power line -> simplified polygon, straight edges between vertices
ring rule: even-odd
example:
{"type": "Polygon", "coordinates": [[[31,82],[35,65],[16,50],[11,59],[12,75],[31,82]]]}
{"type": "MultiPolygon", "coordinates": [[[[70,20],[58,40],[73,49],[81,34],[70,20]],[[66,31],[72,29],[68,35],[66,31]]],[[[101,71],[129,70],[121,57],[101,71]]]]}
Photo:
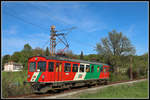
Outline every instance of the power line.
{"type": "Polygon", "coordinates": [[[48,41],[46,41],[44,45],[41,47],[44,48],[47,44],[48,42],[49,44],[49,38],[48,41]]]}
{"type": "MultiPolygon", "coordinates": [[[[55,17],[51,14],[46,12],[47,17],[49,14],[51,18],[52,16],[53,19],[58,21],[58,20],[62,22],[63,24],[72,25],[68,23],[66,23],[66,22],[59,19],[60,18],[55,17]]],[[[39,10],[43,12],[44,11],[46,10],[43,10],[40,8],[30,3],[27,4],[29,4],[33,6],[33,7],[38,9],[39,10]]],[[[43,6],[48,9],[50,8],[45,6],[43,6]]]]}
{"type": "MultiPolygon", "coordinates": [[[[46,28],[41,27],[40,25],[33,24],[32,22],[30,22],[22,18],[17,16],[17,13],[15,11],[11,9],[11,11],[9,11],[9,13],[5,11],[4,12],[6,15],[13,16],[14,18],[19,19],[21,21],[34,26],[40,28],[45,31],[46,30],[46,28]],[[12,12],[10,13],[10,12],[12,12]],[[13,14],[12,14],[13,13],[13,14]]],[[[8,6],[5,4],[6,7],[8,6]]]]}
{"type": "Polygon", "coordinates": [[[45,28],[41,27],[42,26],[37,25],[25,20],[26,19],[24,19],[13,14],[11,14],[5,11],[4,13],[7,15],[12,16],[17,19],[28,24],[35,26],[45,31],[45,28]]]}
{"type": "MultiPolygon", "coordinates": [[[[42,27],[38,25],[37,25],[25,20],[25,19],[19,17],[13,14],[7,13],[9,12],[3,12],[6,14],[10,16],[12,16],[17,19],[21,20],[21,21],[34,26],[37,27],[38,27],[39,30],[39,28],[45,31],[47,29],[42,27]]],[[[87,43],[83,42],[82,42],[78,40],[76,41],[75,39],[76,43],[77,43],[81,42],[79,43],[85,45],[86,44],[87,45],[87,43]]],[[[40,10],[41,10],[39,7],[35,6],[37,8],[40,10]]],[[[49,42],[47,41],[46,44],[45,43],[43,47],[49,42]]],[[[11,12],[14,12],[16,11],[13,11],[11,8],[11,12]]],[[[89,44],[88,45],[92,46],[94,45],[89,44]]],[[[42,11],[43,13],[43,10],[42,11]]],[[[48,14],[49,14],[49,13],[48,12],[48,14]]],[[[57,18],[56,17],[56,19],[57,19],[57,18]]],[[[63,30],[62,29],[62,31],[63,31],[63,30]]]]}

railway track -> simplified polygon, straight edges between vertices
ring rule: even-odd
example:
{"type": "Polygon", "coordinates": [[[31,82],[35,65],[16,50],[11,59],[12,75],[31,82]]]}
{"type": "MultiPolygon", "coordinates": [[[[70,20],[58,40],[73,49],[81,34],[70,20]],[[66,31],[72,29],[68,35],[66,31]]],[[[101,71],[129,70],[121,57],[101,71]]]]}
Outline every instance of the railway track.
{"type": "MultiPolygon", "coordinates": [[[[78,92],[80,90],[81,91],[85,89],[88,89],[90,87],[84,86],[79,86],[81,87],[76,87],[69,89],[64,89],[53,91],[48,91],[48,92],[44,94],[40,93],[36,94],[28,94],[17,96],[10,96],[7,98],[42,98],[43,96],[43,98],[52,96],[53,97],[59,95],[68,94],[66,93],[74,92],[78,92]]],[[[103,87],[104,86],[116,84],[127,82],[133,82],[131,81],[142,80],[146,78],[142,78],[140,79],[128,80],[113,82],[111,82],[106,85],[103,84],[99,85],[92,85],[90,88],[103,87]]]]}

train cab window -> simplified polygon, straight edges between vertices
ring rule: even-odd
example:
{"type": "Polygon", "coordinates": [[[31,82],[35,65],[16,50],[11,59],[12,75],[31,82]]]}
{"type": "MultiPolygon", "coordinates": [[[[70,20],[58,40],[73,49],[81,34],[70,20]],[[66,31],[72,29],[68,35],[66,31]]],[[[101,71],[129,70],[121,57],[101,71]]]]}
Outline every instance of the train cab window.
{"type": "Polygon", "coordinates": [[[88,65],[86,65],[86,72],[90,72],[90,66],[88,65]]]}
{"type": "Polygon", "coordinates": [[[100,69],[100,68],[98,65],[97,70],[98,73],[100,69]]]}
{"type": "Polygon", "coordinates": [[[64,72],[71,72],[71,64],[69,63],[65,63],[64,70],[64,72]]]}
{"type": "Polygon", "coordinates": [[[80,72],[84,72],[84,65],[81,64],[80,67],[80,72]]]}
{"type": "Polygon", "coordinates": [[[54,70],[54,62],[48,62],[48,70],[49,72],[53,72],[54,70]]]}
{"type": "Polygon", "coordinates": [[[29,72],[35,72],[36,70],[36,62],[31,62],[29,66],[29,72]]]}
{"type": "Polygon", "coordinates": [[[40,61],[39,63],[38,61],[37,71],[44,72],[46,71],[46,62],[44,61],[40,61]]]}
{"type": "Polygon", "coordinates": [[[94,72],[94,65],[92,65],[91,68],[91,72],[94,72]]]}
{"type": "Polygon", "coordinates": [[[72,72],[78,72],[78,64],[73,64],[72,72]]]}

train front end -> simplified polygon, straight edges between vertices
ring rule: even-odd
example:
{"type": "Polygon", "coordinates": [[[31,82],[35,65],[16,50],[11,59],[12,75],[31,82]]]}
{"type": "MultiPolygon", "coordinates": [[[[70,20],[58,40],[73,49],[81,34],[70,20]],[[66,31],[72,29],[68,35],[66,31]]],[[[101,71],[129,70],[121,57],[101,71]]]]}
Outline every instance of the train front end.
{"type": "Polygon", "coordinates": [[[30,59],[29,57],[28,64],[28,74],[27,81],[30,82],[46,82],[46,61],[45,57],[31,57],[30,59]]]}

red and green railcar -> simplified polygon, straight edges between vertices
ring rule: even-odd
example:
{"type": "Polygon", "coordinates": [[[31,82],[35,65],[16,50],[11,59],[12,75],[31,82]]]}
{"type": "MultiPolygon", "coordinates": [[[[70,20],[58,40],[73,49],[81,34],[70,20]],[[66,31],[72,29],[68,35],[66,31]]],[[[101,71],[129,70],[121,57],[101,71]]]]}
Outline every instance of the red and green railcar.
{"type": "Polygon", "coordinates": [[[45,92],[50,89],[55,89],[68,88],[81,85],[85,85],[98,84],[103,81],[104,82],[106,83],[108,81],[109,77],[109,65],[101,63],[95,62],[84,61],[82,60],[71,59],[60,57],[54,57],[48,56],[50,57],[44,56],[33,56],[35,57],[30,57],[28,60],[28,76],[27,80],[29,84],[30,82],[35,92],[45,92]]]}

